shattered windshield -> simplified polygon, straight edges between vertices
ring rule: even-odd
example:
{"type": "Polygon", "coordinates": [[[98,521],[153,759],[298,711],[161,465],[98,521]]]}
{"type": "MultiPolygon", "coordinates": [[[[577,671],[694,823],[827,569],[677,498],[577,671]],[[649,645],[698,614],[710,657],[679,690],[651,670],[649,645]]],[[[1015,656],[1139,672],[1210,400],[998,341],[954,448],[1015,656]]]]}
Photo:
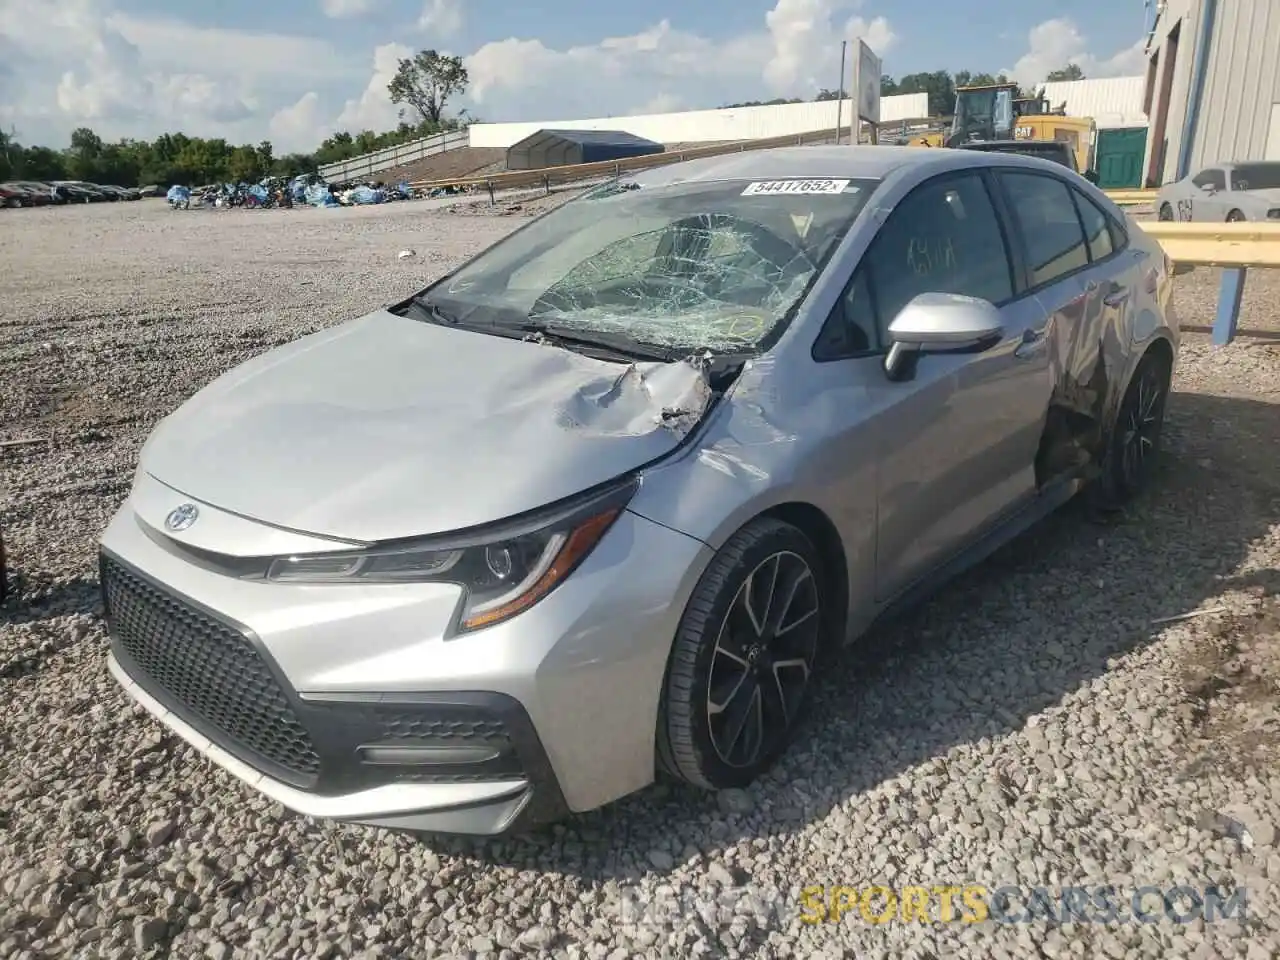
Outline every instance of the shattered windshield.
{"type": "Polygon", "coordinates": [[[877,181],[837,179],[774,181],[731,180],[646,187],[619,181],[596,189],[537,220],[484,253],[427,293],[432,303],[461,322],[517,326],[532,323],[581,334],[593,332],[659,346],[730,352],[755,350],[788,318],[864,205],[877,181]]]}
{"type": "Polygon", "coordinates": [[[1280,189],[1280,163],[1253,163],[1237,165],[1232,171],[1232,189],[1239,191],[1280,189]]]}

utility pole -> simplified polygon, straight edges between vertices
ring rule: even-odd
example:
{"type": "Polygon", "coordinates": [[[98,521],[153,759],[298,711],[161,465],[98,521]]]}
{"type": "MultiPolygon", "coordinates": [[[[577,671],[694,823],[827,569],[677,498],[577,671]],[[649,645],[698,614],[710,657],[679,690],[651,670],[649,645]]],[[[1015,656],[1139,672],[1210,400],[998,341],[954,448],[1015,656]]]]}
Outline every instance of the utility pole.
{"type": "Polygon", "coordinates": [[[844,95],[843,87],[847,44],[847,40],[842,41],[840,75],[836,88],[837,100],[837,114],[835,132],[835,141],[837,145],[842,143],[842,111],[844,95]]]}

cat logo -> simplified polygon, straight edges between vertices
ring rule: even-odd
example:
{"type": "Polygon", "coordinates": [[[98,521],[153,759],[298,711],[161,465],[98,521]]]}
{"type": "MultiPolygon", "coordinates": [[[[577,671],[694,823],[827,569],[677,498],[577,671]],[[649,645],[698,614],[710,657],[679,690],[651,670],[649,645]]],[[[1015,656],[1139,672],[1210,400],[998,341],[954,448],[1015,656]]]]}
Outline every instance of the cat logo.
{"type": "Polygon", "coordinates": [[[1030,126],[1019,126],[1015,128],[1015,139],[1031,139],[1033,134],[1033,128],[1030,126]]]}

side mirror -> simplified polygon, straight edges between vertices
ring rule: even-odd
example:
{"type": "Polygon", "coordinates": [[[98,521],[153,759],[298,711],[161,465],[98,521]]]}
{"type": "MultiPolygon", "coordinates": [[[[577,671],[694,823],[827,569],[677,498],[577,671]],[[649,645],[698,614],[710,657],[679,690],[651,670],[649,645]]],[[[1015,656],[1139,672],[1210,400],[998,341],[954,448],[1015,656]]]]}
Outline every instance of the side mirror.
{"type": "Polygon", "coordinates": [[[1003,327],[999,310],[990,302],[979,298],[943,293],[925,293],[916,296],[904,306],[888,327],[891,345],[884,363],[886,375],[892,380],[902,379],[911,358],[922,353],[937,352],[977,352],[987,349],[1003,336],[1003,327]]]}
{"type": "Polygon", "coordinates": [[[1199,186],[1200,191],[1207,194],[1213,194],[1217,192],[1216,187],[1211,183],[1206,183],[1199,186]]]}

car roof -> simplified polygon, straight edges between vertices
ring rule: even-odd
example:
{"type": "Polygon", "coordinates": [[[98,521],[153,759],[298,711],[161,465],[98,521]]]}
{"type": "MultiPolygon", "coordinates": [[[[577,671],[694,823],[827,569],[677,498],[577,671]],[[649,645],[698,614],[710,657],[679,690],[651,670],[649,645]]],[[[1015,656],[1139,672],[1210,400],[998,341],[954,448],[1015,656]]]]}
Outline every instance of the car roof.
{"type": "Polygon", "coordinates": [[[1020,148],[1031,147],[1051,147],[1061,149],[1069,149],[1069,144],[1063,141],[1027,139],[1023,140],[1015,139],[1003,139],[1005,140],[974,141],[959,145],[958,149],[977,150],[994,149],[1011,146],[1020,148]]]}
{"type": "Polygon", "coordinates": [[[635,183],[655,187],[678,183],[741,179],[841,178],[858,179],[883,179],[896,172],[911,168],[932,173],[986,166],[1026,166],[1033,169],[1061,171],[1061,165],[1033,157],[989,151],[903,146],[833,146],[785,147],[742,152],[695,159],[639,172],[634,177],[635,183]]]}

